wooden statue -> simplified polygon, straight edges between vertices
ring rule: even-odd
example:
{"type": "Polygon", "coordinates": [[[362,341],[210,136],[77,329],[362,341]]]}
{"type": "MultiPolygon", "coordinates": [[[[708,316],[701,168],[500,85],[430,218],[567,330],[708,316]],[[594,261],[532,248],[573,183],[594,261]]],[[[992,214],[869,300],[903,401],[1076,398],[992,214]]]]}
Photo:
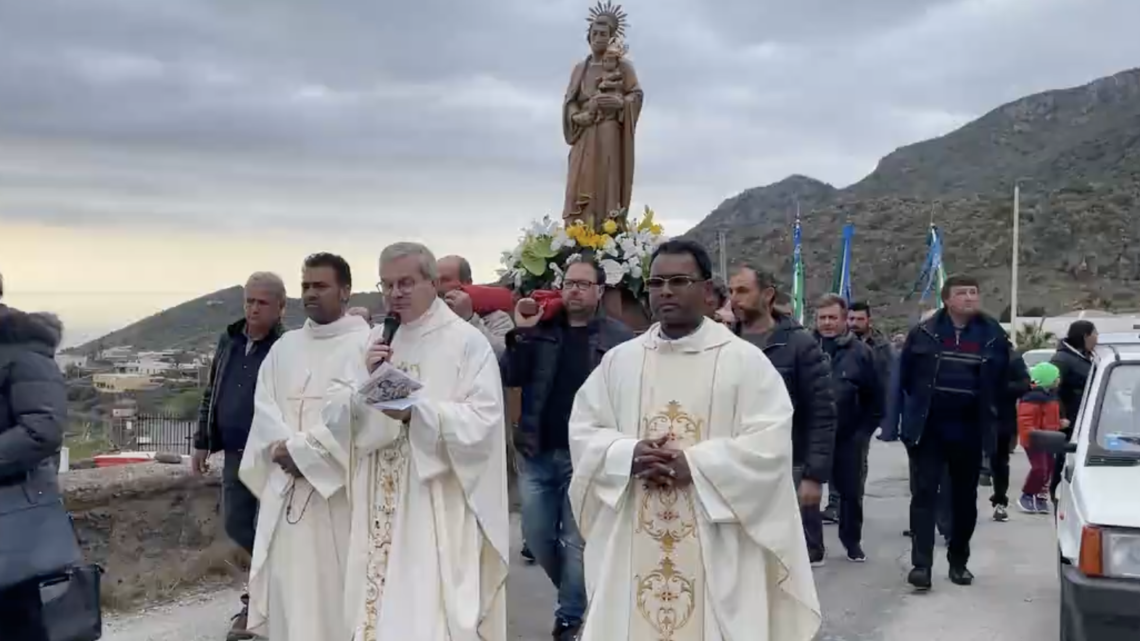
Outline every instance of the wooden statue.
{"type": "Polygon", "coordinates": [[[630,205],[634,172],[635,132],[643,101],[643,93],[632,65],[625,57],[628,49],[622,40],[626,25],[626,15],[619,6],[607,0],[590,10],[588,38],[591,54],[574,67],[563,103],[562,120],[564,137],[570,149],[563,219],[566,226],[580,221],[596,230],[610,215],[624,215],[630,205]]]}

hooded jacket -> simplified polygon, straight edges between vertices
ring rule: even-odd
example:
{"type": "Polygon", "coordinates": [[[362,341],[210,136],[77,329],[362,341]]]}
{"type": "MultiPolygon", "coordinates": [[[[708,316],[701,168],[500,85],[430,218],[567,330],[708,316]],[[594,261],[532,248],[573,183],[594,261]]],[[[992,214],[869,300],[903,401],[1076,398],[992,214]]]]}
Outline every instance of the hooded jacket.
{"type": "Polygon", "coordinates": [[[29,480],[38,482],[50,480],[54,484],[58,469],[57,455],[61,448],[68,410],[66,385],[63,376],[54,360],[54,355],[62,337],[62,325],[54,315],[25,313],[0,304],[0,485],[29,480]]]}
{"type": "Polygon", "coordinates": [[[1072,426],[1076,424],[1076,420],[1083,397],[1092,362],[1091,357],[1074,347],[1064,340],[1061,340],[1055,353],[1050,362],[1060,370],[1060,383],[1057,392],[1061,405],[1063,417],[1069,419],[1071,426],[1064,431],[1071,432],[1072,426]]]}
{"type": "MultiPolygon", "coordinates": [[[[849,331],[835,338],[835,351],[830,357],[832,387],[836,409],[836,440],[859,436],[869,438],[878,427],[883,416],[883,405],[885,398],[885,384],[880,381],[874,354],[871,347],[849,331]]],[[[822,344],[824,338],[815,332],[816,339],[822,344]]]]}

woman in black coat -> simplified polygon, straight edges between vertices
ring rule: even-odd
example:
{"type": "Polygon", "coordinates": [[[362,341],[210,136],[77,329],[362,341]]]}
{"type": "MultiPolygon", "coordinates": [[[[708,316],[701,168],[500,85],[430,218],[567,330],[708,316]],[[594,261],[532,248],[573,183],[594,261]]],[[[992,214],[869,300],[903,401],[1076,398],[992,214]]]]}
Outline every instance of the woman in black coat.
{"type": "MultiPolygon", "coordinates": [[[[41,533],[25,530],[12,515],[42,501],[59,501],[58,460],[67,414],[67,398],[65,382],[53,356],[61,337],[61,326],[54,316],[24,313],[0,304],[0,587],[0,624],[0,637],[6,641],[48,641],[43,625],[39,581],[11,574],[24,564],[16,562],[41,541],[41,533]]],[[[73,561],[78,549],[36,550],[38,558],[50,560],[59,557],[61,569],[73,561]]]]}
{"type": "MultiPolygon", "coordinates": [[[[1072,431],[1076,424],[1077,417],[1083,398],[1092,363],[1092,354],[1097,344],[1098,333],[1094,324],[1086,320],[1079,320],[1072,323],[1065,338],[1061,341],[1051,361],[1060,371],[1058,397],[1061,404],[1063,417],[1069,420],[1069,427],[1063,428],[1066,437],[1071,439],[1072,431]]],[[[1064,464],[1064,455],[1060,455],[1054,466],[1050,489],[1051,495],[1055,501],[1056,489],[1059,485],[1064,464]]]]}

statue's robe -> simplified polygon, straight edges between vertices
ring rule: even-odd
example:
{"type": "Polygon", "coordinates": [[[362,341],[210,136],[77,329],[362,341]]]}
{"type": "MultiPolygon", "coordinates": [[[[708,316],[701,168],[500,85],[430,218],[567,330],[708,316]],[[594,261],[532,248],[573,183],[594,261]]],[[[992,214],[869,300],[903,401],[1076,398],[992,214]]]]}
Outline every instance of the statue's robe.
{"type": "Polygon", "coordinates": [[[612,211],[629,208],[633,188],[636,128],[644,98],[634,67],[624,59],[619,63],[623,78],[624,104],[614,118],[609,118],[583,126],[573,122],[573,116],[586,109],[590,98],[598,93],[597,82],[603,72],[600,63],[594,63],[591,56],[575,66],[563,101],[562,123],[565,142],[571,146],[563,216],[565,224],[581,221],[595,229],[612,211]]]}

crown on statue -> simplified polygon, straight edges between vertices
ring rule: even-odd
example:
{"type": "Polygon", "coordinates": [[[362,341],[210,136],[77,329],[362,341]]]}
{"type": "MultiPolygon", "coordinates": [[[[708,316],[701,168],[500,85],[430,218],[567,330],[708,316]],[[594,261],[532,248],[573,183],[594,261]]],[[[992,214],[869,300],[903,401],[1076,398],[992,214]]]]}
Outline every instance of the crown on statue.
{"type": "Polygon", "coordinates": [[[595,6],[589,10],[589,16],[586,20],[592,24],[600,20],[604,20],[610,24],[612,28],[612,35],[616,38],[623,37],[627,26],[627,15],[619,4],[615,4],[610,0],[603,2],[599,0],[595,6]]]}

